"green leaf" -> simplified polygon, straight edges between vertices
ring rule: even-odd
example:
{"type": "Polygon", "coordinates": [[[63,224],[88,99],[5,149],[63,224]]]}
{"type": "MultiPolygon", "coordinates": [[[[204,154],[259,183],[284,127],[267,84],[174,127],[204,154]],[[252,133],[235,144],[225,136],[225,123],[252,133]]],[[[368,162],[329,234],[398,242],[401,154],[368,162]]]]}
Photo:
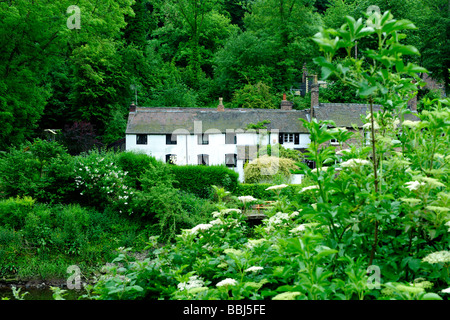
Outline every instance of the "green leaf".
{"type": "Polygon", "coordinates": [[[372,95],[377,89],[377,86],[369,86],[365,84],[364,84],[359,88],[359,92],[358,90],[360,96],[365,97],[372,95]]]}
{"type": "Polygon", "coordinates": [[[396,43],[394,44],[392,44],[391,49],[396,53],[400,53],[404,55],[420,55],[420,54],[419,50],[415,47],[411,45],[404,45],[396,43]]]}
{"type": "Polygon", "coordinates": [[[325,249],[321,251],[316,255],[315,254],[315,259],[318,260],[322,258],[323,257],[337,253],[338,251],[334,249],[325,249]]]}
{"type": "Polygon", "coordinates": [[[421,299],[422,300],[443,300],[438,294],[434,293],[426,293],[426,295],[425,293],[421,299]]]}

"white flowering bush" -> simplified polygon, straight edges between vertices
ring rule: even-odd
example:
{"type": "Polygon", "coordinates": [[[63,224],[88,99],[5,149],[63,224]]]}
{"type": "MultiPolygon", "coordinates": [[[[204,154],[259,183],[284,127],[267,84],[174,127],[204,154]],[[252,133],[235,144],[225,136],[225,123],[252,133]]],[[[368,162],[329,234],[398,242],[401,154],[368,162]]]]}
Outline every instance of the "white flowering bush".
{"type": "Polygon", "coordinates": [[[127,206],[133,194],[133,190],[128,187],[125,181],[127,172],[122,170],[117,164],[113,153],[109,153],[93,151],[88,154],[76,157],[75,166],[75,181],[76,187],[79,192],[81,199],[85,199],[86,203],[93,205],[102,206],[109,204],[113,204],[118,207],[127,206]]]}

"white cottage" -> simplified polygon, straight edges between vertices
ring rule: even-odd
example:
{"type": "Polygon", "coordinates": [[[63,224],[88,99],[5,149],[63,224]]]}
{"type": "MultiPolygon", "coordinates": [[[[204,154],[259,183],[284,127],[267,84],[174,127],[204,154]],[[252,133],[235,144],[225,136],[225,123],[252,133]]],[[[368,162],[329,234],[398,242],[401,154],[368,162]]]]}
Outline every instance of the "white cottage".
{"type": "Polygon", "coordinates": [[[126,133],[126,150],[132,150],[144,152],[162,161],[171,162],[182,165],[219,165],[224,164],[238,172],[242,182],[243,179],[243,167],[245,162],[255,158],[258,146],[263,147],[280,143],[286,148],[299,149],[305,149],[310,141],[308,132],[303,126],[298,118],[305,118],[309,115],[307,110],[293,110],[290,102],[283,100],[280,109],[225,109],[220,101],[218,108],[150,108],[131,106],[128,121],[126,133]],[[248,129],[248,125],[257,124],[266,120],[265,129],[248,129]]]}

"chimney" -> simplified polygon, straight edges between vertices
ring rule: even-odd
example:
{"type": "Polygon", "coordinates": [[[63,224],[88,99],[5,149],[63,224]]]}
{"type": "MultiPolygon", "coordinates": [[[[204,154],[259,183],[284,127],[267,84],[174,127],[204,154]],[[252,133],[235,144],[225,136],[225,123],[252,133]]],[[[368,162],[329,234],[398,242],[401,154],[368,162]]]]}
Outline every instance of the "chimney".
{"type": "Polygon", "coordinates": [[[217,110],[217,111],[222,112],[224,111],[223,98],[219,98],[219,104],[217,110]]]}
{"type": "Polygon", "coordinates": [[[129,108],[129,112],[136,112],[136,105],[133,103],[132,102],[129,108]]]}
{"type": "Polygon", "coordinates": [[[313,116],[313,107],[315,107],[319,106],[319,87],[317,83],[316,83],[312,85],[311,90],[311,113],[311,119],[313,116]]]}
{"type": "Polygon", "coordinates": [[[286,95],[284,92],[283,96],[283,100],[281,102],[280,109],[283,110],[292,110],[293,102],[289,101],[286,100],[286,95]]]}

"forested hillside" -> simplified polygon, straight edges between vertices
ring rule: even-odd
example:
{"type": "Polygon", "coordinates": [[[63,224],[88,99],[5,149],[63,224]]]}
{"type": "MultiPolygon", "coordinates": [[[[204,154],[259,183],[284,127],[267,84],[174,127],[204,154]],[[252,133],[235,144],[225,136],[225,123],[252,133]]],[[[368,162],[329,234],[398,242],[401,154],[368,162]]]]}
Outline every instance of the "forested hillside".
{"type": "MultiPolygon", "coordinates": [[[[282,94],[301,81],[304,65],[311,72],[317,72],[318,68],[311,60],[320,53],[310,38],[322,28],[338,28],[344,21],[345,15],[361,18],[370,6],[378,6],[382,12],[390,10],[397,19],[409,19],[419,28],[407,31],[406,43],[416,46],[422,55],[414,56],[415,62],[429,70],[434,79],[444,81],[448,90],[450,61],[448,40],[450,27],[449,10],[447,0],[257,0],[100,0],[96,1],[11,0],[0,2],[0,122],[0,150],[5,150],[26,140],[41,135],[44,129],[61,129],[65,137],[88,137],[93,144],[107,144],[123,137],[129,103],[134,102],[141,106],[188,107],[215,107],[219,97],[223,97],[226,107],[241,107],[244,100],[261,98],[268,103],[257,107],[277,107],[282,94]],[[80,11],[70,9],[75,4],[80,11]]],[[[373,45],[369,39],[358,44],[358,51],[362,52],[373,45]]],[[[348,93],[344,99],[352,99],[348,93]]]]}

